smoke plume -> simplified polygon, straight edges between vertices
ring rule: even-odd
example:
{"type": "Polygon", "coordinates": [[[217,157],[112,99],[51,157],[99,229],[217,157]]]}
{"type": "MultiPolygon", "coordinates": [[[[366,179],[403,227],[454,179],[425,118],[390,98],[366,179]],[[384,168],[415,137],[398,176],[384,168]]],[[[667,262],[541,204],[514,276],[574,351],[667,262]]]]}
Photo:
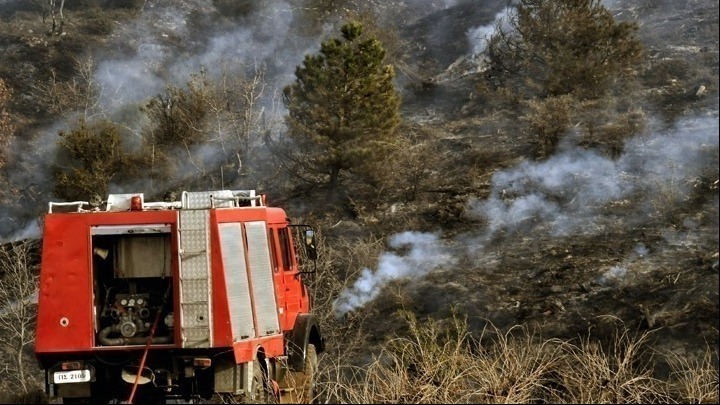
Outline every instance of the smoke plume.
{"type": "MultiPolygon", "coordinates": [[[[701,177],[709,175],[716,181],[718,177],[718,118],[698,118],[680,121],[672,129],[634,138],[626,142],[623,155],[614,160],[593,151],[574,146],[568,142],[558,154],[542,162],[524,162],[513,168],[496,172],[492,179],[491,193],[487,199],[470,201],[468,207],[469,216],[486,219],[487,226],[475,235],[465,235],[454,243],[461,244],[470,257],[477,257],[495,237],[541,232],[550,237],[567,237],[602,232],[602,223],[613,216],[613,203],[623,204],[631,199],[638,209],[628,227],[650,220],[657,214],[654,202],[658,195],[664,195],[663,204],[682,204],[691,196],[701,177]]],[[[365,268],[356,282],[341,293],[335,304],[335,313],[339,316],[362,306],[376,297],[388,282],[401,278],[419,278],[436,269],[456,264],[458,257],[450,254],[449,243],[437,233],[404,232],[390,237],[389,247],[410,246],[406,254],[386,252],[379,256],[377,270],[365,268]]],[[[638,244],[633,255],[625,264],[611,267],[599,281],[605,285],[627,275],[627,265],[649,253],[646,246],[638,244]]]]}
{"type": "Polygon", "coordinates": [[[494,21],[489,24],[471,28],[467,33],[468,41],[471,46],[470,55],[479,55],[484,52],[489,39],[495,32],[498,24],[503,24],[503,29],[509,29],[508,21],[514,8],[506,8],[495,15],[494,21]]]}
{"type": "Polygon", "coordinates": [[[388,243],[391,248],[395,249],[406,248],[403,253],[387,252],[380,255],[376,272],[367,268],[362,269],[360,276],[353,285],[342,292],[334,304],[336,316],[341,316],[348,312],[360,307],[372,300],[378,295],[382,287],[392,280],[409,277],[418,278],[439,267],[453,265],[456,261],[439,239],[437,234],[408,231],[391,236],[388,243]]]}
{"type": "Polygon", "coordinates": [[[627,142],[622,156],[616,161],[592,151],[571,146],[543,162],[524,162],[512,169],[497,172],[493,175],[491,194],[486,200],[477,200],[470,203],[471,214],[486,219],[489,225],[484,239],[488,240],[499,233],[510,234],[529,231],[541,226],[547,228],[550,236],[567,236],[592,233],[602,228],[597,226],[609,204],[622,202],[632,198],[641,211],[636,218],[641,221],[654,213],[653,198],[661,194],[669,198],[668,204],[677,204],[688,198],[698,178],[711,168],[717,166],[718,132],[718,119],[707,118],[682,120],[672,130],[648,136],[639,136],[627,142]]]}

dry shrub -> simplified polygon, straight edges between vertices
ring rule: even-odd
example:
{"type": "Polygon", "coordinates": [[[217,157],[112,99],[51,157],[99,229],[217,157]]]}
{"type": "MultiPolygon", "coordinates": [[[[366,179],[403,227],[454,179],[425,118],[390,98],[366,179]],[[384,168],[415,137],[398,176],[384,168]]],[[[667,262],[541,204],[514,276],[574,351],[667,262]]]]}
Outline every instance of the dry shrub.
{"type": "Polygon", "coordinates": [[[669,381],[669,388],[674,397],[685,403],[704,404],[715,404],[720,403],[719,390],[718,353],[716,348],[714,352],[708,347],[703,356],[698,360],[682,356],[676,353],[670,353],[667,357],[669,361],[672,371],[669,381]]]}
{"type": "Polygon", "coordinates": [[[385,247],[385,241],[375,236],[361,237],[345,237],[333,236],[333,245],[327,243],[326,234],[330,232],[338,232],[338,229],[325,229],[319,228],[316,233],[318,250],[317,271],[309,281],[314,306],[313,311],[319,319],[322,333],[328,343],[327,351],[342,357],[349,353],[364,348],[363,342],[366,336],[362,326],[364,320],[355,316],[351,323],[346,319],[339,319],[335,317],[334,302],[342,291],[349,287],[363,268],[375,266],[379,255],[385,247]]]}
{"type": "Polygon", "coordinates": [[[335,379],[322,385],[324,395],[331,401],[347,403],[525,403],[542,401],[548,397],[548,383],[553,375],[557,349],[550,341],[537,343],[534,336],[520,327],[521,332],[517,338],[514,329],[504,334],[496,330],[497,337],[489,347],[476,350],[474,340],[469,332],[466,321],[454,315],[448,327],[435,320],[419,321],[410,312],[402,314],[409,325],[409,336],[390,339],[367,366],[356,366],[335,364],[332,372],[324,375],[335,379]]]}
{"type": "Polygon", "coordinates": [[[558,143],[561,138],[566,132],[570,124],[570,119],[572,111],[572,105],[575,101],[571,95],[563,95],[562,96],[550,97],[540,100],[534,99],[527,102],[530,111],[527,115],[523,117],[529,124],[530,128],[540,141],[541,145],[540,156],[543,157],[553,154],[558,143]]]}
{"type": "Polygon", "coordinates": [[[433,173],[440,165],[443,156],[438,152],[437,145],[427,140],[422,140],[415,137],[402,137],[397,140],[398,144],[392,155],[388,157],[384,165],[387,171],[387,175],[384,179],[384,185],[391,190],[403,201],[407,202],[416,201],[419,193],[432,186],[431,182],[433,173]]]}
{"type": "MultiPolygon", "coordinates": [[[[683,162],[669,161],[666,164],[668,175],[652,178],[646,190],[652,210],[654,216],[665,223],[675,226],[681,225],[688,214],[690,208],[702,203],[706,198],[717,195],[717,190],[713,188],[712,179],[717,180],[717,166],[711,165],[701,168],[700,175],[689,177],[684,174],[683,162]]],[[[717,156],[713,160],[717,165],[717,156]]]]}
{"type": "Polygon", "coordinates": [[[663,383],[652,376],[652,362],[647,356],[646,344],[650,333],[646,332],[639,336],[631,336],[627,329],[619,330],[607,349],[589,338],[584,338],[578,346],[568,342],[563,345],[562,367],[563,385],[565,389],[560,398],[565,403],[645,403],[666,402],[665,387],[663,383]]]}
{"type": "Polygon", "coordinates": [[[621,155],[626,141],[640,134],[646,129],[647,117],[643,109],[628,105],[624,105],[623,100],[611,97],[606,97],[599,99],[581,101],[569,95],[539,99],[534,99],[525,103],[529,110],[522,118],[528,123],[530,131],[540,143],[539,157],[545,157],[554,153],[561,140],[571,128],[577,128],[580,135],[578,141],[581,146],[598,149],[612,158],[616,158],[621,155]]]}
{"type": "Polygon", "coordinates": [[[99,100],[100,95],[104,90],[93,77],[97,64],[90,56],[83,59],[73,58],[74,74],[70,80],[63,80],[54,68],[50,71],[46,80],[34,86],[34,96],[42,102],[47,104],[47,111],[56,116],[70,115],[76,112],[82,112],[82,116],[87,119],[105,114],[99,100]]]}
{"type": "Polygon", "coordinates": [[[485,348],[475,356],[476,365],[474,371],[480,379],[480,390],[469,394],[472,402],[493,403],[546,403],[556,389],[557,371],[560,356],[558,342],[554,340],[543,340],[524,327],[518,325],[503,333],[494,328],[495,338],[489,348],[485,348]]]}
{"type": "MultiPolygon", "coordinates": [[[[439,321],[431,319],[420,321],[410,312],[401,312],[402,318],[408,325],[408,334],[387,339],[372,356],[348,357],[349,350],[342,354],[322,357],[318,385],[319,399],[328,403],[563,403],[718,403],[717,353],[708,352],[698,361],[690,361],[678,355],[671,355],[672,375],[668,381],[659,380],[653,374],[656,363],[648,344],[651,331],[633,335],[624,325],[617,328],[610,342],[604,344],[589,336],[578,343],[568,340],[544,339],[522,326],[515,326],[504,332],[490,325],[479,338],[469,332],[467,322],[454,312],[450,319],[439,321]]],[[[368,343],[356,340],[345,344],[360,345],[368,343]]]]}
{"type": "MultiPolygon", "coordinates": [[[[676,225],[682,223],[681,209],[688,197],[684,190],[687,188],[686,181],[678,176],[671,176],[669,179],[656,181],[654,192],[650,195],[650,201],[655,216],[666,223],[676,225]]],[[[676,164],[670,163],[671,170],[675,171],[676,164]]]]}
{"type": "Polygon", "coordinates": [[[642,109],[629,106],[621,106],[622,100],[610,98],[600,100],[586,101],[578,105],[577,112],[573,119],[578,122],[581,133],[580,145],[594,148],[604,152],[611,158],[616,158],[621,155],[626,141],[640,134],[646,129],[647,117],[642,109]]]}
{"type": "Polygon", "coordinates": [[[405,319],[409,324],[411,332],[409,337],[397,337],[389,340],[367,366],[357,366],[338,364],[334,375],[338,378],[324,386],[324,394],[329,400],[344,403],[453,403],[459,393],[466,392],[473,382],[468,370],[473,366],[472,357],[467,344],[468,338],[466,325],[455,320],[454,330],[443,332],[439,323],[431,320],[421,325],[411,313],[404,313],[405,319]]]}

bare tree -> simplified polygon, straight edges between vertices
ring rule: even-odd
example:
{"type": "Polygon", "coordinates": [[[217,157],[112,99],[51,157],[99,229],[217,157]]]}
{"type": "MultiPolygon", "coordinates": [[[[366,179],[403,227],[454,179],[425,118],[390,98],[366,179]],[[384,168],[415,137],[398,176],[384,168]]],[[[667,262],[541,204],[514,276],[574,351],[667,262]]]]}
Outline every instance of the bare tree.
{"type": "Polygon", "coordinates": [[[59,4],[57,13],[58,17],[56,17],[56,8],[57,0],[47,0],[49,1],[51,17],[52,21],[52,27],[50,33],[51,34],[55,33],[56,29],[58,33],[62,33],[64,25],[64,17],[63,13],[64,5],[65,0],[59,0],[59,4]],[[59,23],[56,21],[59,17],[59,23]]]}
{"type": "Polygon", "coordinates": [[[218,137],[221,141],[228,163],[236,158],[238,160],[234,164],[237,174],[246,174],[248,169],[248,163],[262,142],[262,121],[264,110],[260,105],[267,83],[265,77],[265,67],[257,64],[241,73],[232,74],[226,71],[215,85],[214,110],[218,105],[222,110],[227,122],[222,126],[218,124],[218,137]],[[231,134],[235,136],[228,139],[225,138],[231,134]]]}
{"type": "Polygon", "coordinates": [[[5,108],[10,99],[12,94],[11,90],[1,78],[0,81],[0,169],[6,164],[5,155],[7,148],[12,138],[14,130],[14,126],[12,125],[10,115],[5,108]]]}
{"type": "Polygon", "coordinates": [[[33,302],[33,297],[37,291],[38,276],[36,271],[37,261],[32,257],[37,250],[37,240],[25,240],[11,243],[0,246],[0,328],[3,332],[0,336],[0,343],[4,346],[8,353],[12,353],[14,357],[8,360],[4,367],[0,372],[6,374],[6,381],[14,381],[17,387],[21,388],[24,393],[28,393],[32,387],[28,382],[27,366],[25,362],[24,348],[35,340],[34,330],[36,311],[36,306],[33,302]]]}
{"type": "Polygon", "coordinates": [[[51,75],[47,82],[39,84],[34,88],[39,97],[47,103],[49,112],[59,116],[70,116],[76,112],[81,113],[83,118],[87,121],[104,116],[106,112],[100,101],[103,89],[94,78],[94,71],[97,65],[92,57],[74,60],[76,75],[67,81],[58,80],[55,70],[51,70],[51,75]]]}

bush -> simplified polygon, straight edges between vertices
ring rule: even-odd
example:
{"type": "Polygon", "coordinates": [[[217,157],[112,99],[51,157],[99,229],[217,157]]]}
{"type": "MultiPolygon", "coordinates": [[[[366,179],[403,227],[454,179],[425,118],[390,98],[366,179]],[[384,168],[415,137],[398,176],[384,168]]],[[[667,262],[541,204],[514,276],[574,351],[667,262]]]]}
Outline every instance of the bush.
{"type": "Polygon", "coordinates": [[[626,22],[617,23],[610,11],[601,4],[601,0],[521,0],[507,18],[507,25],[499,23],[485,50],[488,66],[482,77],[491,88],[509,88],[526,99],[537,97],[542,98],[573,94],[580,99],[602,97],[615,79],[624,76],[632,76],[642,60],[642,45],[634,36],[638,28],[637,24],[626,22]]]}
{"type": "Polygon", "coordinates": [[[570,95],[563,95],[562,96],[550,97],[540,100],[534,99],[527,102],[530,111],[527,115],[523,117],[528,123],[531,130],[540,142],[540,156],[545,157],[551,155],[554,151],[561,138],[566,132],[570,124],[570,119],[572,112],[572,105],[575,101],[570,95]]]}
{"type": "Polygon", "coordinates": [[[121,173],[126,181],[133,177],[132,171],[127,169],[133,166],[126,164],[131,157],[123,151],[119,126],[107,121],[102,121],[95,123],[80,122],[78,127],[67,132],[60,132],[59,148],[53,168],[55,180],[54,194],[58,197],[69,201],[78,200],[86,200],[96,195],[103,197],[108,193],[109,184],[121,173]]]}

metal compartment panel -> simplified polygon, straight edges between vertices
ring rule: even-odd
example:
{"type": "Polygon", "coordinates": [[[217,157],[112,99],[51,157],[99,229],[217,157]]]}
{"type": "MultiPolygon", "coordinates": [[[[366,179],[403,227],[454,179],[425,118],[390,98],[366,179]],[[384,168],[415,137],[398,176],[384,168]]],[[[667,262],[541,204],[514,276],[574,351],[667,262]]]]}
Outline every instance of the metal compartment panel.
{"type": "Polygon", "coordinates": [[[262,221],[245,222],[248,248],[248,262],[252,287],[253,299],[257,316],[257,327],[259,336],[265,336],[276,334],[280,332],[272,270],[271,266],[266,224],[262,221]]]}
{"type": "Polygon", "coordinates": [[[212,329],[211,286],[209,257],[210,253],[208,224],[209,220],[209,212],[205,210],[182,210],[180,214],[180,303],[181,317],[180,317],[183,347],[212,347],[212,336],[210,332],[212,329]]]}
{"type": "Polygon", "coordinates": [[[233,341],[240,340],[256,336],[253,322],[252,307],[242,232],[241,223],[221,223],[219,227],[220,242],[223,265],[225,272],[225,282],[228,301],[233,341]]]}

